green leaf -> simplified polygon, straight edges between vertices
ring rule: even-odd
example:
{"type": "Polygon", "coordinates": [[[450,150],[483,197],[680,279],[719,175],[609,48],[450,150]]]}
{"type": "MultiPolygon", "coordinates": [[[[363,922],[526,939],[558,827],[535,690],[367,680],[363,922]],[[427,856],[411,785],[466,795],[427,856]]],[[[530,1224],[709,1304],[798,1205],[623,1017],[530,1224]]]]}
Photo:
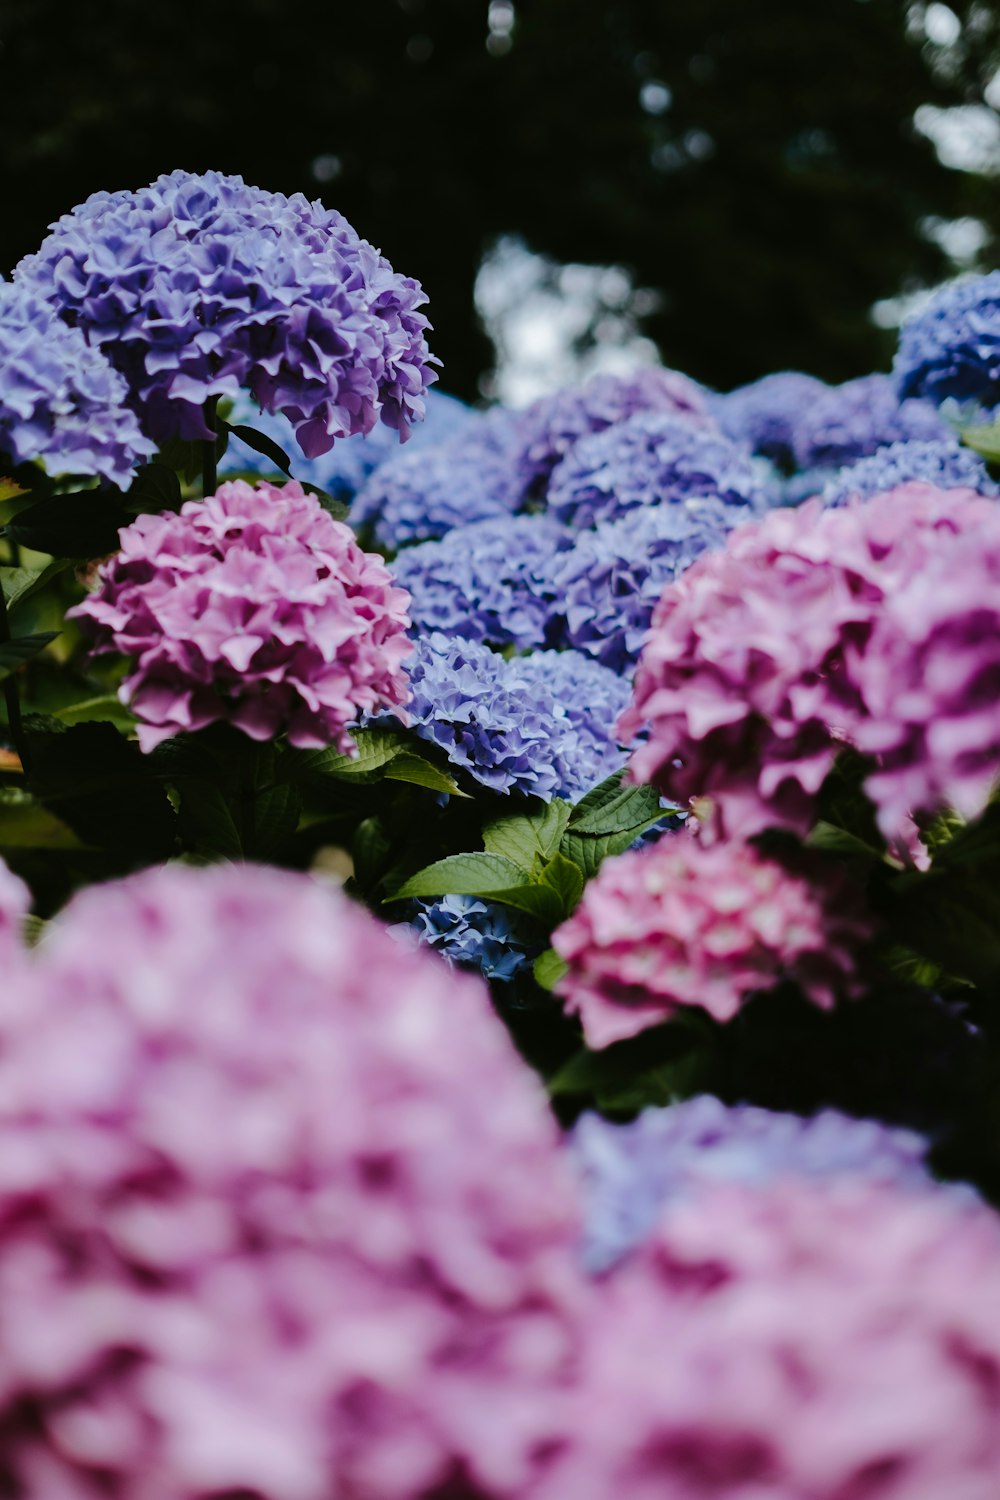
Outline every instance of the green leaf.
{"type": "Polygon", "coordinates": [[[560,917],[564,918],[571,914],[579,901],[583,891],[584,879],[579,867],[567,857],[558,852],[542,866],[540,874],[541,882],[555,894],[560,904],[560,917]]]}
{"type": "Polygon", "coordinates": [[[171,439],[160,450],[158,456],[159,464],[179,473],[189,485],[202,474],[204,451],[204,444],[198,440],[171,439]]]}
{"type": "Polygon", "coordinates": [[[1000,462],[1000,421],[987,424],[974,424],[959,429],[959,436],[962,442],[989,461],[1000,462]]]}
{"type": "Polygon", "coordinates": [[[351,844],[351,854],[354,865],[354,879],[361,891],[368,892],[375,886],[386,869],[393,845],[392,840],[382,820],[375,816],[370,816],[357,825],[351,844]]]}
{"type": "Polygon", "coordinates": [[[604,836],[631,830],[658,821],[670,811],[661,807],[659,793],[652,787],[644,785],[621,787],[622,773],[618,773],[587,795],[574,809],[568,823],[573,833],[579,835],[604,836]]]}
{"type": "Polygon", "coordinates": [[[469,795],[462,791],[452,777],[419,755],[407,751],[399,754],[387,762],[385,768],[385,779],[409,783],[465,799],[469,795]]]}
{"type": "Polygon", "coordinates": [[[582,1050],[560,1069],[548,1086],[553,1096],[583,1096],[599,1109],[613,1114],[633,1114],[648,1106],[663,1106],[704,1090],[711,1080],[712,1052],[708,1037],[694,1036],[689,1028],[675,1023],[648,1029],[637,1036],[598,1051],[582,1050]]]}
{"type": "Polygon", "coordinates": [[[125,505],[129,512],[136,514],[152,512],[178,511],[183,501],[181,486],[177,472],[165,463],[154,462],[141,467],[125,496],[125,505]]]}
{"type": "Polygon", "coordinates": [[[554,798],[550,803],[538,802],[526,813],[520,811],[499,815],[483,827],[483,839],[486,850],[509,858],[529,875],[546,859],[555,853],[572,811],[570,803],[554,798]]]}
{"type": "Polygon", "coordinates": [[[355,756],[345,755],[332,748],[300,753],[297,758],[298,767],[306,774],[333,777],[350,780],[379,780],[384,774],[384,768],[397,756],[413,753],[412,742],[401,730],[390,728],[357,729],[352,735],[357,751],[355,756]]]}
{"type": "Polygon", "coordinates": [[[13,569],[4,568],[0,575],[4,596],[8,610],[12,610],[47,585],[49,581],[63,572],[71,565],[67,559],[56,559],[40,569],[17,568],[13,569]]]}
{"type": "Polygon", "coordinates": [[[179,781],[181,831],[185,840],[201,852],[240,863],[244,856],[244,845],[233,808],[222,789],[215,783],[199,779],[179,781]]]}
{"type": "Polygon", "coordinates": [[[568,971],[568,965],[553,948],[548,948],[534,960],[533,968],[535,980],[541,988],[549,991],[553,990],[558,982],[568,971]]]}
{"type": "Polygon", "coordinates": [[[0,792],[0,847],[73,850],[85,847],[77,835],[59,818],[29,793],[19,788],[2,788],[0,792]]]}
{"type": "Polygon", "coordinates": [[[5,679],[38,654],[54,639],[59,635],[58,630],[23,636],[0,644],[0,680],[5,679]]]}
{"type": "Polygon", "coordinates": [[[266,859],[274,855],[295,833],[301,809],[301,799],[296,789],[287,782],[278,782],[260,790],[252,801],[250,847],[245,852],[254,859],[266,859]]]}
{"type": "Polygon", "coordinates": [[[119,547],[119,529],[131,520],[119,499],[97,489],[58,495],[22,510],[7,524],[6,533],[12,540],[25,547],[60,558],[95,558],[117,551],[119,547]]]}
{"type": "Polygon", "coordinates": [[[57,710],[55,715],[62,723],[71,724],[94,721],[105,721],[113,724],[120,730],[127,734],[133,732],[136,721],[126,706],[121,703],[117,696],[109,694],[77,702],[57,710]]]}
{"type": "Polygon", "coordinates": [[[529,913],[549,926],[561,920],[563,907],[559,891],[549,886],[526,881],[523,870],[510,859],[497,854],[473,852],[451,856],[436,862],[410,877],[388,900],[463,894],[487,898],[529,913]]]}
{"type": "Polygon", "coordinates": [[[885,850],[881,850],[868,843],[860,836],[826,821],[820,819],[805,838],[805,846],[832,853],[859,854],[882,862],[899,863],[890,859],[885,850]]]}
{"type": "Polygon", "coordinates": [[[280,445],[264,433],[246,425],[234,425],[220,422],[220,427],[224,427],[232,434],[254,451],[269,459],[286,476],[291,477],[290,459],[280,445]]]}

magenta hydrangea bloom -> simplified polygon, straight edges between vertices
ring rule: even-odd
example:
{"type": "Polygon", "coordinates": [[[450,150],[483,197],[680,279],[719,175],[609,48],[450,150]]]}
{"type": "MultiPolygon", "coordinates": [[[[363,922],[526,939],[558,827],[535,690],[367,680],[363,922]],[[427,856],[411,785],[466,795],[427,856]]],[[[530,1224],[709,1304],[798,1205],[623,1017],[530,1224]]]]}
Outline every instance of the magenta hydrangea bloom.
{"type": "MultiPolygon", "coordinates": [[[[976,533],[991,552],[997,551],[1000,516],[995,502],[965,489],[942,490],[913,482],[859,504],[824,511],[818,499],[796,510],[776,511],[729,534],[725,546],[700,558],[662,594],[637,672],[633,704],[618,728],[625,740],[649,723],[649,737],[634,753],[630,769],[638,780],[654,780],[677,801],[701,795],[713,799],[720,826],[731,836],[748,837],[771,825],[804,832],[811,826],[817,793],[844,741],[856,744],[871,710],[862,690],[859,661],[868,656],[877,675],[880,647],[869,642],[888,601],[905,583],[920,592],[919,578],[953,547],[960,532],[976,533]]],[[[879,749],[864,729],[864,748],[879,749]]],[[[916,614],[905,628],[921,630],[916,614]]]]}
{"type": "Polygon", "coordinates": [[[428,321],[417,309],[427,300],[416,282],[395,274],[388,262],[337,213],[296,193],[291,197],[249,186],[241,177],[176,171],[137,191],[99,192],[56,222],[38,251],[20,262],[14,276],[47,297],[70,325],[81,328],[123,374],[144,430],[159,442],[174,437],[208,438],[203,411],[206,400],[247,387],[266,411],[281,411],[292,421],[303,452],[310,458],[328,451],[336,438],[369,431],[379,419],[405,436],[409,425],[423,416],[423,393],[434,378],[425,338],[428,321]]]}
{"type": "Polygon", "coordinates": [[[858,957],[873,931],[842,869],[810,867],[807,879],[762,856],[752,845],[728,841],[707,845],[683,833],[606,860],[587,886],[577,910],[553,933],[552,944],[569,968],[556,987],[570,1011],[580,1014],[588,1045],[599,1049],[667,1020],[685,1007],[701,1006],[720,1022],[730,1020],[752,994],[792,980],[812,1002],[824,1008],[861,992],[858,957]]]}
{"type": "Polygon", "coordinates": [[[1000,1490],[1000,1229],[995,1214],[949,1189],[915,1192],[877,1183],[809,1183],[787,1180],[763,1188],[721,1184],[673,1207],[650,1244],[611,1276],[596,1304],[570,1441],[539,1491],[539,1500],[667,1500],[991,1500],[1000,1490]]]}
{"type": "Polygon", "coordinates": [[[204,502],[188,502],[178,514],[145,515],[121,532],[122,550],[102,567],[97,591],[73,610],[98,653],[117,650],[135,661],[119,692],[139,720],[139,741],[147,752],[168,736],[226,720],[254,739],[268,740],[284,732],[293,746],[351,748],[348,726],[362,713],[404,703],[408,689],[401,663],[409,653],[407,593],[396,586],[381,557],[361,551],[348,526],[334,520],[295,482],[280,486],[232,481],[204,502]]]}
{"type": "Polygon", "coordinates": [[[574,1267],[575,1196],[546,1101],[492,1013],[483,983],[402,947],[362,909],[302,876],[253,867],[198,869],[175,866],[84,892],[54,922],[17,982],[0,993],[0,1490],[15,1495],[193,1500],[250,1494],[263,1500],[327,1500],[334,1494],[409,1500],[464,1493],[500,1500],[522,1495],[549,1455],[584,1292],[574,1267]]]}
{"type": "Polygon", "coordinates": [[[544,494],[551,471],[581,438],[603,430],[642,411],[657,411],[680,415],[703,427],[714,429],[717,425],[710,411],[707,394],[695,382],[677,371],[650,366],[627,376],[596,374],[580,386],[567,388],[537,399],[519,416],[520,446],[515,461],[528,499],[544,494]]]}

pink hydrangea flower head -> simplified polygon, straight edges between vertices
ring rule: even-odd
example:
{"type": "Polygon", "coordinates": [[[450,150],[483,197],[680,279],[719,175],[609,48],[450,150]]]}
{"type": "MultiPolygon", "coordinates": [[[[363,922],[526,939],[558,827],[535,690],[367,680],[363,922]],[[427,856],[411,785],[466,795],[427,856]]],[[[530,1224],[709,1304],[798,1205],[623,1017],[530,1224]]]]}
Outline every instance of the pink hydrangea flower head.
{"type": "Polygon", "coordinates": [[[859,1500],[990,1500],[1000,1492],[1000,1230],[994,1213],[947,1189],[913,1190],[870,1182],[809,1183],[786,1178],[764,1187],[719,1183],[675,1204],[654,1239],[605,1284],[606,1296],[596,1302],[571,1442],[541,1488],[539,1500],[610,1500],[859,1500]]]}
{"type": "Polygon", "coordinates": [[[328,1500],[334,1493],[404,1500],[454,1493],[514,1497],[540,1467],[558,1416],[584,1292],[574,1267],[575,1203],[546,1102],[492,1014],[482,982],[401,946],[362,909],[300,875],[248,866],[206,869],[171,867],[84,892],[54,921],[19,982],[0,993],[0,1423],[0,1489],[9,1494],[185,1500],[250,1493],[264,1500],[328,1500]]]}
{"type": "Polygon", "coordinates": [[[296,747],[352,746],[346,727],[362,713],[403,703],[408,691],[401,664],[413,647],[407,637],[409,595],[395,584],[381,557],[361,551],[347,525],[333,520],[296,482],[281,486],[231,481],[203,502],[187,502],[178,514],[144,515],[121,533],[122,551],[102,567],[98,590],[73,611],[99,652],[117,650],[135,659],[120,694],[139,719],[139,744],[147,751],[169,736],[225,720],[258,741],[285,733],[296,747]]]}
{"type": "Polygon", "coordinates": [[[812,1002],[824,1008],[859,992],[858,958],[873,930],[840,868],[817,867],[806,879],[763,857],[753,846],[730,841],[706,844],[685,833],[606,860],[571,917],[553,933],[552,944],[570,968],[557,987],[570,1009],[580,1013],[589,1045],[600,1048],[667,1020],[683,1007],[701,1006],[720,1022],[730,1020],[753,992],[770,989],[787,980],[795,981],[812,1002]]]}
{"type": "Polygon", "coordinates": [[[632,757],[634,779],[653,781],[674,799],[708,796],[715,805],[719,825],[729,836],[748,837],[772,825],[803,833],[811,826],[816,795],[844,742],[857,743],[859,727],[869,714],[857,670],[885,604],[902,585],[919,577],[960,534],[1000,529],[1000,512],[994,502],[968,490],[943,490],[913,482],[862,503],[826,512],[817,500],[796,509],[777,510],[730,533],[723,548],[704,555],[663,591],[636,676],[633,704],[620,721],[619,736],[628,739],[648,723],[651,731],[632,757]]]}

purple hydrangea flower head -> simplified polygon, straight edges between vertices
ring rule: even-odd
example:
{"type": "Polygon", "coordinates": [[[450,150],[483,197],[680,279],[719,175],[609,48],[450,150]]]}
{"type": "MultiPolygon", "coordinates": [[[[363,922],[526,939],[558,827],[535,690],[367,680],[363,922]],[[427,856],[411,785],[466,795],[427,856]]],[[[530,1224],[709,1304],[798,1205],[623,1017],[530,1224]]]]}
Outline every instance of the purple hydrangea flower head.
{"type": "Polygon", "coordinates": [[[901,402],[889,375],[873,374],[828,389],[802,408],[795,435],[797,467],[804,470],[841,467],[896,442],[942,440],[952,436],[951,429],[927,401],[905,399],[901,402]]]}
{"type": "Polygon", "coordinates": [[[737,1182],[757,1187],[783,1177],[860,1179],[927,1187],[932,1181],[924,1165],[929,1142],[915,1132],[886,1126],[877,1121],[854,1119],[829,1108],[810,1118],[746,1105],[728,1106],[708,1094],[664,1108],[645,1110],[632,1124],[614,1124],[593,1113],[583,1115],[572,1132],[571,1147],[583,1188],[585,1202],[584,1261],[591,1272],[603,1272],[644,1241],[671,1201],[696,1194],[716,1182],[737,1182]]]}
{"type": "Polygon", "coordinates": [[[638,507],[684,503],[696,514],[701,500],[714,512],[720,504],[734,506],[744,519],[765,504],[757,474],[747,453],[719,434],[685,419],[658,412],[642,412],[580,440],[553,471],[546,497],[546,510],[566,525],[582,528],[616,518],[638,507]]]}
{"type": "Polygon", "coordinates": [[[802,372],[782,371],[769,375],[714,399],[713,409],[722,430],[730,439],[771,460],[782,468],[793,468],[797,462],[797,434],[805,412],[829,389],[824,382],[802,372]]]}
{"type": "MultiPolygon", "coordinates": [[[[893,649],[877,631],[880,618],[897,620],[899,631],[938,630],[934,648],[943,650],[948,629],[920,583],[952,565],[954,584],[942,597],[940,610],[960,609],[965,551],[982,548],[982,569],[991,569],[1000,514],[994,502],[968,490],[942,490],[914,482],[860,503],[824,510],[817,499],[797,509],[778,510],[729,534],[725,547],[705,555],[663,591],[636,675],[634,703],[619,727],[625,739],[650,728],[634,754],[631,769],[637,779],[655,781],[665,795],[682,802],[694,796],[713,799],[717,826],[729,836],[750,837],[770,826],[806,833],[812,825],[817,793],[845,741],[880,755],[895,744],[897,722],[875,684],[893,649]],[[921,592],[905,621],[892,602],[904,587],[921,592]],[[978,540],[962,543],[963,532],[978,540]]],[[[970,784],[955,788],[964,798],[981,785],[990,756],[989,710],[974,693],[961,708],[969,673],[982,668],[992,649],[987,633],[974,645],[973,615],[958,614],[954,640],[970,652],[961,671],[943,661],[941,686],[926,685],[947,721],[914,744],[940,746],[945,763],[956,769],[963,756],[956,714],[976,742],[970,784]]],[[[884,675],[885,693],[899,693],[900,678],[884,675]]],[[[911,700],[900,697],[896,713],[908,719],[911,700]]],[[[892,834],[907,843],[907,829],[901,826],[892,834]]],[[[912,646],[914,671],[921,646],[912,646]]],[[[967,597],[984,597],[977,584],[967,597]]],[[[925,770],[934,764],[920,753],[925,770]]]]}
{"type": "Polygon", "coordinates": [[[616,520],[599,523],[593,531],[580,533],[571,549],[557,557],[549,573],[562,620],[561,639],[572,648],[590,655],[616,673],[631,673],[643,646],[656,604],[665,588],[708,548],[722,546],[728,529],[743,519],[739,508],[699,497],[690,502],[657,505],[630,511],[616,520]]]}
{"type": "Polygon", "coordinates": [[[514,450],[515,416],[507,411],[499,409],[476,415],[449,441],[399,454],[380,467],[357,498],[349,520],[359,530],[370,528],[378,545],[395,549],[417,542],[441,538],[455,527],[481,520],[511,516],[520,498],[514,450]]]}
{"type": "MultiPolygon", "coordinates": [[[[343,503],[351,501],[371,475],[398,452],[398,434],[382,424],[336,443],[328,452],[310,459],[301,454],[291,422],[279,412],[263,412],[244,391],[239,392],[227,419],[234,425],[247,425],[273,439],[291,459],[292,472],[301,483],[317,487],[343,503]]],[[[433,389],[425,395],[425,419],[410,431],[406,453],[448,441],[477,420],[479,414],[456,398],[433,389]]],[[[285,477],[271,460],[238,439],[232,440],[219,464],[219,476],[253,475],[280,483],[285,477]]]]}
{"type": "Polygon", "coordinates": [[[988,1500],[1000,1489],[1000,1232],[995,1212],[943,1187],[919,1192],[881,1181],[808,1181],[787,1177],[764,1187],[722,1182],[672,1206],[646,1245],[607,1278],[593,1307],[568,1443],[538,1490],[541,1500],[607,1500],[610,1495],[649,1500],[913,1500],[952,1496],[988,1500]]]}
{"type": "Polygon", "coordinates": [[[429,947],[457,966],[477,969],[486,979],[505,983],[530,970],[534,959],[545,947],[543,935],[529,917],[511,908],[468,895],[448,895],[437,900],[415,902],[406,932],[414,936],[418,945],[429,947]]]}
{"type": "Polygon", "coordinates": [[[394,575],[412,597],[410,609],[415,632],[437,631],[502,648],[529,649],[547,644],[558,631],[557,591],[553,576],[557,553],[571,545],[572,536],[546,515],[487,519],[456,527],[439,540],[427,541],[407,550],[393,561],[394,575]]]}
{"type": "Polygon", "coordinates": [[[115,650],[135,659],[119,693],[139,719],[139,742],[146,751],[175,733],[226,720],[254,739],[268,740],[285,731],[294,746],[351,748],[348,726],[362,713],[405,701],[406,679],[400,664],[409,653],[407,596],[395,583],[379,556],[362,552],[347,525],[334,521],[296,482],[281,487],[233,480],[204,502],[187,502],[178,514],[145,515],[121,532],[122,551],[101,567],[99,589],[73,611],[99,652],[115,650]]]}
{"type": "Polygon", "coordinates": [[[404,437],[411,423],[422,418],[424,389],[434,378],[424,336],[428,320],[417,310],[426,299],[417,283],[402,276],[338,214],[297,194],[290,197],[249,186],[239,177],[176,171],[135,192],[96,193],[56,223],[38,251],[21,262],[14,275],[50,300],[67,322],[82,329],[126,377],[131,403],[145,431],[156,440],[208,437],[202,408],[213,396],[235,396],[244,385],[267,411],[282,411],[291,420],[303,452],[311,458],[328,450],[336,438],[369,431],[379,419],[404,437]]]}
{"type": "Polygon", "coordinates": [[[552,944],[569,968],[556,987],[570,1010],[580,1014],[588,1045],[601,1048],[667,1020],[685,1007],[700,1006],[721,1022],[729,1021],[752,995],[792,980],[814,1004],[824,1008],[862,992],[859,959],[873,929],[841,869],[818,867],[795,873],[764,857],[751,845],[728,840],[709,845],[681,832],[673,838],[605,860],[573,914],[553,933],[552,944]]]}
{"type": "Polygon", "coordinates": [[[126,407],[127,390],[124,381],[99,350],[90,347],[81,331],[68,327],[36,290],[0,280],[0,464],[5,457],[15,463],[41,461],[49,473],[95,476],[125,488],[130,483],[134,466],[154,453],[154,445],[141,434],[135,415],[126,407]]]}
{"type": "Polygon", "coordinates": [[[622,685],[608,672],[598,679],[587,661],[563,659],[567,654],[546,652],[507,660],[478,643],[435,632],[421,639],[408,667],[411,695],[406,710],[415,734],[442,747],[450,761],[499,794],[524,793],[550,801],[553,796],[574,797],[620,767],[625,757],[615,737],[614,704],[621,699],[622,685]]]}
{"type": "Polygon", "coordinates": [[[942,489],[961,488],[992,496],[1000,495],[1000,488],[991,479],[984,462],[977,454],[954,439],[894,443],[845,468],[822,489],[821,496],[824,507],[839,507],[854,498],[863,500],[911,481],[921,481],[942,489]]]}
{"type": "Polygon", "coordinates": [[[984,275],[955,280],[940,289],[924,308],[903,323],[893,369],[894,377],[901,397],[920,396],[939,404],[949,398],[993,408],[1000,402],[1000,270],[984,275]]]}
{"type": "Polygon", "coordinates": [[[596,374],[580,386],[567,388],[537,399],[519,415],[520,443],[517,465],[527,500],[544,495],[551,472],[580,439],[642,411],[656,411],[680,415],[699,426],[713,429],[716,425],[706,393],[694,381],[675,371],[650,366],[627,376],[596,374]]]}
{"type": "Polygon", "coordinates": [[[479,980],[402,947],[361,908],[303,876],[250,866],[204,869],[173,866],[85,891],[58,918],[0,998],[0,1313],[4,1328],[0,1485],[12,1495],[147,1495],[156,1500],[247,1494],[273,1500],[353,1494],[408,1500],[443,1494],[457,1471],[476,1493],[515,1500],[539,1472],[558,1422],[559,1388],[574,1350],[580,1293],[570,1248],[577,1218],[569,1172],[543,1095],[511,1046],[479,980]]]}

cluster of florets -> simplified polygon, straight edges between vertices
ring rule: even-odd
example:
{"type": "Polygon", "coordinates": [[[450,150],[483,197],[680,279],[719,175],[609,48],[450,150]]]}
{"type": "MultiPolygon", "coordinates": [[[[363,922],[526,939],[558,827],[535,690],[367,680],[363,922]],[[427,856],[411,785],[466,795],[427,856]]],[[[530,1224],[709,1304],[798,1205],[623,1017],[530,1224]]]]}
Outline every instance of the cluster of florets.
{"type": "Polygon", "coordinates": [[[903,396],[923,396],[939,404],[950,397],[961,403],[973,402],[992,409],[1000,402],[1000,270],[986,275],[957,280],[940,289],[922,309],[903,323],[893,369],[898,389],[903,396]]]}
{"type": "Polygon", "coordinates": [[[80,1495],[102,1492],[176,1500],[236,1493],[286,1500],[345,1493],[409,1500],[444,1493],[458,1474],[478,1495],[521,1495],[546,1461],[579,1317],[572,1249],[576,1205],[543,1094],[515,1054],[478,981],[400,946],[364,912],[303,877],[248,867],[205,870],[175,867],[79,895],[0,994],[0,1316],[4,1329],[0,1487],[9,1494],[80,1495]]]}
{"type": "Polygon", "coordinates": [[[760,481],[746,451],[713,430],[694,424],[690,419],[657,412],[641,413],[580,440],[554,469],[545,498],[546,510],[566,525],[581,529],[615,519],[639,506],[684,504],[693,515],[732,506],[744,517],[765,506],[760,481]]]}
{"type": "Polygon", "coordinates": [[[443,536],[457,526],[513,514],[521,496],[513,452],[516,429],[515,415],[499,409],[485,413],[470,413],[468,422],[447,441],[398,454],[381,466],[355,500],[349,517],[353,526],[372,535],[381,547],[396,549],[443,536]]]}
{"type": "Polygon", "coordinates": [[[909,1191],[883,1183],[805,1182],[788,1179],[763,1188],[719,1183],[672,1207],[646,1245],[606,1281],[589,1323],[587,1350],[577,1385],[572,1437],[539,1488],[543,1500],[608,1500],[608,1496],[680,1500],[804,1500],[900,1500],[953,1495],[988,1500],[1000,1483],[1000,1233],[993,1213],[945,1190],[909,1191]]]}
{"type": "Polygon", "coordinates": [[[41,461],[49,473],[95,476],[125,488],[137,463],[152,456],[155,446],[141,434],[135,415],[126,407],[126,384],[99,349],[90,347],[81,331],[67,326],[35,289],[0,281],[0,464],[41,461]]]}
{"type": "Polygon", "coordinates": [[[455,965],[476,969],[488,980],[507,983],[530,971],[533,960],[544,948],[543,936],[535,922],[523,913],[497,903],[466,895],[447,895],[437,900],[414,902],[408,925],[397,931],[436,952],[455,965]]]}
{"type": "Polygon", "coordinates": [[[929,484],[941,489],[962,488],[993,496],[1000,494],[1000,488],[990,477],[984,461],[976,453],[952,439],[893,443],[846,467],[822,488],[821,497],[825,507],[841,506],[853,499],[864,500],[914,480],[929,484]]]}
{"type": "Polygon", "coordinates": [[[729,1021],[753,995],[791,981],[813,1003],[824,1008],[863,991],[862,956],[874,930],[841,868],[818,865],[796,873],[761,855],[752,845],[731,841],[706,845],[690,834],[682,834],[607,860],[587,886],[576,912],[553,933],[552,944],[569,968],[556,987],[571,1012],[579,1013],[589,1045],[599,1048],[634,1035],[692,1006],[701,1007],[719,1022],[729,1021]]]}
{"type": "Polygon", "coordinates": [[[924,1164],[929,1142],[916,1132],[886,1126],[875,1120],[855,1119],[829,1108],[809,1118],[747,1105],[729,1106],[711,1095],[701,1095],[666,1108],[645,1110],[632,1124],[615,1124],[593,1113],[585,1114],[572,1130],[571,1149],[584,1193],[583,1259],[589,1270],[602,1273],[643,1242],[668,1205],[724,1181],[759,1186],[784,1178],[867,1180],[926,1188],[932,1181],[924,1164]]]}
{"type": "Polygon", "coordinates": [[[944,440],[951,435],[950,429],[929,403],[911,399],[900,400],[890,377],[874,373],[827,389],[801,410],[795,437],[797,467],[802,470],[836,468],[872,454],[878,449],[896,442],[944,440]]]}
{"type": "MultiPolygon", "coordinates": [[[[332,449],[311,459],[301,455],[292,423],[279,412],[265,412],[242,390],[227,412],[227,420],[234,425],[246,425],[272,439],[290,459],[295,479],[321,490],[342,503],[350,503],[375,471],[397,456],[408,456],[452,439],[478,420],[478,414],[456,398],[432,388],[425,396],[425,418],[411,431],[404,455],[400,454],[398,433],[380,423],[369,432],[363,432],[337,442],[332,449]]],[[[219,462],[219,476],[254,476],[278,483],[286,477],[274,461],[235,435],[219,462]]]]}
{"type": "Polygon", "coordinates": [[[520,440],[516,461],[524,497],[529,500],[545,494],[552,471],[580,439],[621,422],[641,411],[655,411],[679,415],[698,425],[714,429],[716,422],[710,411],[707,393],[680,372],[651,366],[628,376],[597,374],[584,383],[540,398],[524,410],[519,419],[520,440]]]}
{"type": "Polygon", "coordinates": [[[393,563],[394,574],[411,596],[410,610],[415,632],[437,631],[500,648],[529,649],[557,642],[560,631],[554,566],[557,554],[572,545],[572,536],[547,516],[530,515],[478,521],[453,529],[439,540],[424,542],[403,552],[393,563]]]}
{"type": "Polygon", "coordinates": [[[336,438],[370,430],[378,420],[404,434],[423,414],[423,391],[434,378],[425,340],[426,318],[417,310],[426,300],[417,282],[403,277],[337,213],[304,198],[265,191],[214,171],[200,175],[176,171],[135,192],[96,193],[56,223],[38,251],[21,262],[14,275],[49,299],[67,323],[82,329],[90,343],[102,348],[127,381],[131,404],[145,432],[160,442],[173,437],[208,438],[204,404],[248,386],[260,406],[289,416],[303,452],[312,457],[329,449],[336,438]]]}
{"type": "Polygon", "coordinates": [[[451,762],[494,792],[531,794],[547,801],[556,795],[574,798],[622,766],[626,754],[614,736],[618,706],[628,699],[628,685],[596,664],[571,653],[546,652],[507,660],[478,643],[434,632],[420,640],[408,668],[411,695],[406,709],[413,732],[440,747],[451,762]]]}
{"type": "Polygon", "coordinates": [[[653,611],[666,585],[681,574],[703,551],[723,545],[727,532],[744,517],[735,506],[681,502],[641,507],[580,534],[571,547],[554,556],[551,564],[552,616],[549,623],[550,638],[590,655],[614,671],[631,674],[649,630],[653,611]]]}
{"type": "Polygon", "coordinates": [[[171,735],[224,720],[259,741],[285,733],[293,746],[351,748],[348,726],[361,714],[406,701],[406,678],[400,665],[410,651],[406,592],[395,583],[380,557],[362,552],[347,525],[335,521],[295,482],[282,487],[233,481],[203,502],[187,502],[178,514],[145,515],[121,532],[121,552],[102,566],[98,590],[74,610],[97,653],[117,650],[134,661],[119,693],[139,719],[139,742],[146,751],[171,735]]]}
{"type": "Polygon", "coordinates": [[[811,826],[818,792],[845,741],[882,757],[882,770],[866,782],[887,838],[908,838],[901,803],[912,813],[935,811],[942,799],[968,808],[981,806],[1000,761],[1000,716],[991,687],[1000,637],[984,627],[978,609],[993,618],[992,590],[1000,549],[1000,512],[993,501],[971,492],[911,484],[842,509],[823,510],[818,500],[798,510],[780,510],[731,534],[725,547],[700,559],[662,594],[636,677],[634,704],[619,726],[627,738],[649,724],[649,737],[636,751],[632,767],[638,779],[653,780],[672,798],[711,797],[724,831],[745,838],[771,825],[804,832],[811,826]],[[949,652],[944,669],[928,677],[930,654],[949,652]],[[918,687],[916,694],[899,692],[902,682],[918,687]]]}

